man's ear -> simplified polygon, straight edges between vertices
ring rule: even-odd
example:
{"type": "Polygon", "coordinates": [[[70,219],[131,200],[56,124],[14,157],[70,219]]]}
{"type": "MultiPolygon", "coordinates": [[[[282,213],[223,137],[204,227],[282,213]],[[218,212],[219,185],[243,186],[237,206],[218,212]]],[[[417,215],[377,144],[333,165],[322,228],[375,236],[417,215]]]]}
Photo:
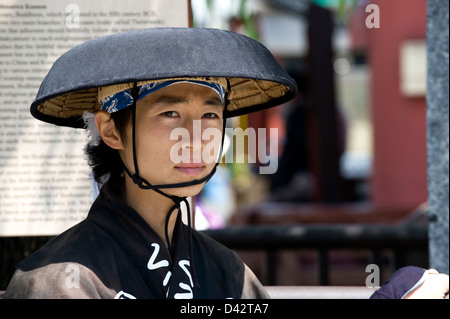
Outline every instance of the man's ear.
{"type": "Polygon", "coordinates": [[[120,135],[115,125],[115,124],[110,115],[110,113],[103,111],[98,111],[95,116],[95,122],[102,140],[110,147],[117,150],[124,150],[124,144],[120,135]]]}

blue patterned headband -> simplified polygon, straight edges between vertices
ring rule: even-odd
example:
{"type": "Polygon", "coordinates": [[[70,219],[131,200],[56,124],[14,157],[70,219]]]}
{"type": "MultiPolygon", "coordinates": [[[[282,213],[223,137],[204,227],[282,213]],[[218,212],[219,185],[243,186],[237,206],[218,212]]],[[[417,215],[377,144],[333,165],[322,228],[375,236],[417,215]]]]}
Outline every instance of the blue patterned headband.
{"type": "MultiPolygon", "coordinates": [[[[225,94],[226,90],[222,85],[215,83],[204,81],[176,80],[171,81],[167,81],[145,84],[139,87],[139,96],[138,100],[142,99],[149,94],[166,87],[179,83],[190,83],[200,85],[213,89],[220,97],[223,104],[225,100],[225,94]]],[[[107,112],[112,113],[119,111],[133,104],[133,98],[130,90],[125,90],[115,94],[102,99],[100,102],[102,110],[107,112]]]]}

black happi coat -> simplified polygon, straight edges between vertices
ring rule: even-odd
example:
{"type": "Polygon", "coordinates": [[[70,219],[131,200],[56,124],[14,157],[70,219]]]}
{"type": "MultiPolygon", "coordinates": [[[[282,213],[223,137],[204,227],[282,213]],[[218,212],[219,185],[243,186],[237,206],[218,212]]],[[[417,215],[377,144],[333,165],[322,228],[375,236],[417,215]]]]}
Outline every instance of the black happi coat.
{"type": "Polygon", "coordinates": [[[173,233],[174,251],[171,255],[164,242],[142,218],[137,212],[123,202],[106,183],[85,220],[61,234],[22,262],[16,271],[3,298],[177,298],[266,298],[267,294],[257,279],[235,253],[201,233],[193,231],[192,236],[194,269],[192,269],[189,256],[188,241],[189,232],[179,216],[173,233]],[[200,287],[195,287],[192,274],[194,270],[200,287]]]}

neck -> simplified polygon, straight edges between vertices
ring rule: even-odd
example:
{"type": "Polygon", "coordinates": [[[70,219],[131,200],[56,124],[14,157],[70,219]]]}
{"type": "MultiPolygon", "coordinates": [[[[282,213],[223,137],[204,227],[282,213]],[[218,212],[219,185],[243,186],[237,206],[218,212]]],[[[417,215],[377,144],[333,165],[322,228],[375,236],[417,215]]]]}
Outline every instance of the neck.
{"type": "MultiPolygon", "coordinates": [[[[172,200],[152,190],[144,190],[140,188],[126,175],[125,178],[125,202],[131,207],[136,210],[139,214],[156,233],[162,238],[164,243],[167,245],[165,232],[165,228],[167,215],[174,204],[172,200]]],[[[170,217],[168,228],[168,236],[171,243],[178,212],[178,209],[176,209],[170,217]]]]}

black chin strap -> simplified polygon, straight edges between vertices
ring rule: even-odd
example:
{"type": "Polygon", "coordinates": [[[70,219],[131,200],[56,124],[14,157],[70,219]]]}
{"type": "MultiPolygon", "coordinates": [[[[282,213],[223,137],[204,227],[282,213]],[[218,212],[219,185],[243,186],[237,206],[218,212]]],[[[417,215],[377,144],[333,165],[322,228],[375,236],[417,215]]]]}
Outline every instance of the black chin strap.
{"type": "Polygon", "coordinates": [[[168,229],[170,218],[174,211],[182,209],[180,204],[184,202],[187,208],[189,251],[190,264],[194,286],[198,291],[200,288],[196,276],[193,257],[192,232],[191,210],[189,202],[186,197],[181,197],[167,194],[160,189],[168,189],[188,187],[205,183],[211,179],[215,173],[222,157],[223,151],[228,106],[229,102],[228,97],[228,92],[230,92],[230,84],[227,78],[227,87],[225,99],[225,104],[223,114],[223,131],[221,145],[218,159],[212,171],[204,178],[187,182],[161,185],[153,185],[139,175],[139,168],[137,160],[136,125],[136,114],[137,102],[139,95],[139,89],[136,81],[134,84],[131,93],[133,99],[132,110],[132,139],[133,161],[135,172],[133,175],[123,162],[123,168],[126,173],[139,188],[146,190],[152,190],[167,198],[171,199],[174,203],[167,215],[165,225],[165,237],[168,247],[170,253],[173,254],[173,247],[169,238],[168,229]]]}

